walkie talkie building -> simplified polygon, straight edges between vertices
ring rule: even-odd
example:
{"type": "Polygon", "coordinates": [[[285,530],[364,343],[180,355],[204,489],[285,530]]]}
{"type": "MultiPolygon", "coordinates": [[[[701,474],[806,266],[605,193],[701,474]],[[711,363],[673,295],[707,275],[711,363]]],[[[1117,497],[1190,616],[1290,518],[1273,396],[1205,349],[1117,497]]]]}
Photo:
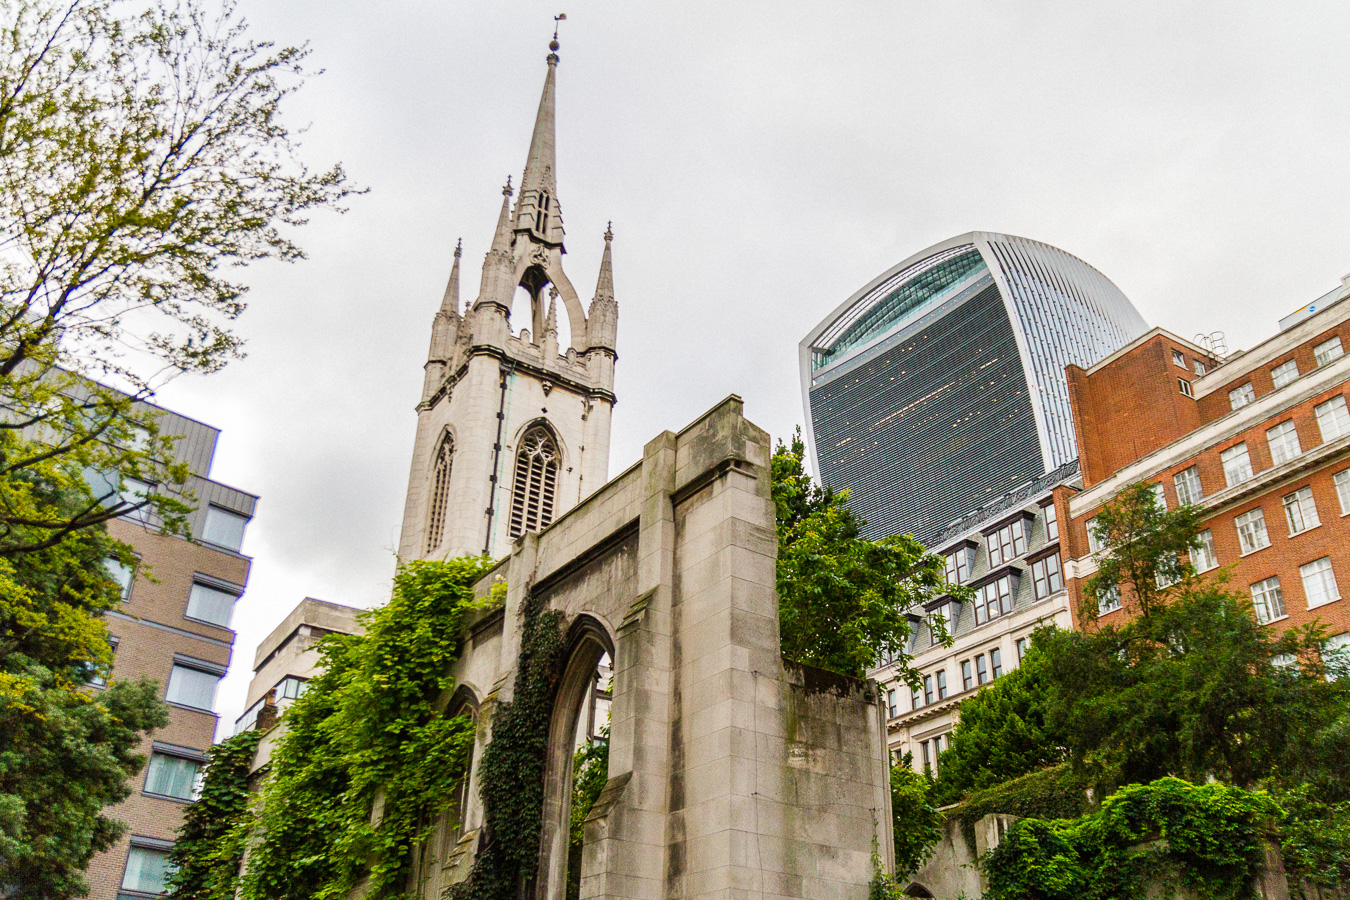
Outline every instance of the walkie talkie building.
{"type": "Polygon", "coordinates": [[[1064,365],[1090,366],[1146,331],[1148,326],[1124,294],[1101,273],[1073,255],[1035,240],[976,231],[946,241],[901,262],[849,298],[800,342],[800,363],[811,460],[825,485],[850,491],[850,506],[867,521],[866,537],[910,532],[924,542],[962,516],[1077,457],[1064,365]]]}

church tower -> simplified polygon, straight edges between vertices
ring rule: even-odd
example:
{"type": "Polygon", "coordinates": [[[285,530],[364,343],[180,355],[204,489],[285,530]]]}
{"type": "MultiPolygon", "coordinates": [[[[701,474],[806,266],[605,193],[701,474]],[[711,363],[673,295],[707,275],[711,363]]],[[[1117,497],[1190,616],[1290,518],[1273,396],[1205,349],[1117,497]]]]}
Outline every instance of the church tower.
{"type": "Polygon", "coordinates": [[[433,322],[399,549],[403,561],[485,553],[500,558],[521,533],[541,530],[607,480],[617,316],[611,269],[612,230],[607,229],[597,287],[587,310],[562,268],[564,232],[556,183],[555,148],[555,79],[558,61],[556,34],[547,58],[547,71],[518,197],[507,180],[497,226],[484,263],[477,299],[461,312],[459,298],[461,248],[457,246],[446,292],[433,322]],[[569,346],[559,346],[559,304],[569,326],[569,346]]]}

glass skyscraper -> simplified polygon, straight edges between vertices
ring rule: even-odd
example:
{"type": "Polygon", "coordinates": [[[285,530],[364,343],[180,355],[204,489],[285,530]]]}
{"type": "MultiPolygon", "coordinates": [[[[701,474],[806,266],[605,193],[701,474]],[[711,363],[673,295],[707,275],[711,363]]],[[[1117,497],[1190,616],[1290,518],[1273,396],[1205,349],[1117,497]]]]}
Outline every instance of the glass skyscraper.
{"type": "Polygon", "coordinates": [[[1124,294],[1100,272],[1072,255],[1044,243],[1002,234],[973,232],[945,241],[898,264],[856,293],[809,333],[799,349],[811,463],[825,485],[850,491],[850,506],[867,521],[866,537],[910,532],[926,542],[959,517],[1078,457],[1063,366],[1070,363],[1088,367],[1144,333],[1148,326],[1124,294]]]}

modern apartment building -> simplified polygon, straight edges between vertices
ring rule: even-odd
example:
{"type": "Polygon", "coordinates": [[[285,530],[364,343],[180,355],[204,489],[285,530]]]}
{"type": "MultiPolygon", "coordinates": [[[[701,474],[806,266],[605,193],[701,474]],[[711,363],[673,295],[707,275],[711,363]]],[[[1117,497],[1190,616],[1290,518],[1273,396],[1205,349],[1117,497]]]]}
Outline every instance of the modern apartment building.
{"type": "Polygon", "coordinates": [[[1100,272],[1068,253],[1037,241],[995,233],[973,232],[947,240],[898,264],[855,293],[807,335],[800,344],[800,370],[811,464],[825,484],[850,491],[850,506],[867,521],[866,537],[910,532],[926,543],[971,512],[1078,458],[1064,370],[1066,364],[1090,365],[1142,334],[1148,327],[1128,299],[1100,272]]]}
{"type": "Polygon", "coordinates": [[[178,436],[174,461],[187,463],[191,473],[186,486],[196,496],[197,508],[188,519],[193,540],[162,532],[154,516],[146,510],[109,522],[108,533],[134,547],[139,559],[135,571],[123,571],[124,603],[106,616],[114,648],[113,679],[148,676],[160,682],[170,709],[169,725],[151,735],[143,750],[149,762],[133,783],[133,794],[111,813],[129,825],[128,832],[112,849],[93,858],[87,874],[93,900],[130,900],[162,894],[168,851],[179,826],[184,806],[193,799],[204,758],[217,730],[216,689],[230,662],[236,633],[230,628],[233,610],[247,584],[251,562],[241,551],[246,528],[254,512],[258,497],[211,480],[210,472],[219,430],[165,409],[158,409],[161,433],[178,436]]]}
{"type": "Polygon", "coordinates": [[[889,662],[869,674],[885,687],[888,745],[897,760],[909,751],[915,769],[937,773],[941,754],[949,747],[961,702],[1020,663],[1034,629],[1045,625],[1072,628],[1069,596],[1063,579],[1061,522],[1067,517],[1068,499],[1080,484],[1076,462],[1069,462],[974,513],[936,536],[931,546],[946,560],[947,580],[972,587],[975,600],[963,603],[946,596],[912,613],[911,664],[921,672],[921,688],[913,689],[897,679],[894,664],[889,662]],[[939,643],[941,632],[931,624],[940,619],[955,641],[950,648],[939,643]]]}
{"type": "MultiPolygon", "coordinates": [[[[1083,490],[1069,500],[1065,573],[1075,610],[1083,601],[1083,583],[1097,568],[1098,547],[1089,526],[1100,509],[1123,489],[1138,482],[1152,482],[1165,505],[1192,504],[1204,511],[1205,529],[1189,560],[1199,572],[1228,566],[1232,585],[1249,593],[1259,621],[1287,628],[1318,620],[1329,627],[1334,647],[1350,644],[1350,609],[1342,599],[1342,586],[1350,587],[1350,355],[1350,278],[1342,285],[1282,321],[1283,330],[1250,350],[1218,360],[1207,349],[1156,328],[1089,369],[1070,367],[1068,376],[1082,462],[1083,490]]],[[[1129,613],[1115,605],[1099,610],[1106,622],[1129,613]]]]}
{"type": "Polygon", "coordinates": [[[245,712],[235,721],[234,734],[253,728],[264,730],[251,770],[252,776],[264,770],[270,760],[272,750],[284,732],[278,725],[282,714],[305,690],[309,680],[317,674],[320,661],[318,643],[322,637],[332,634],[361,634],[364,630],[357,618],[361,611],[355,608],[306,597],[257,647],[253,665],[254,675],[248,687],[245,712]]]}

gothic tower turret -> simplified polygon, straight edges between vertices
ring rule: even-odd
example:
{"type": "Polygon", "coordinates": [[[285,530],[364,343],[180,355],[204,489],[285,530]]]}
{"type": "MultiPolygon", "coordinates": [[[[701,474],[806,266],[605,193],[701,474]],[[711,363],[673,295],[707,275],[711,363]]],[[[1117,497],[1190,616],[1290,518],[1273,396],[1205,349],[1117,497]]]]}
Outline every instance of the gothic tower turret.
{"type": "Polygon", "coordinates": [[[484,553],[500,557],[519,534],[541,529],[605,482],[607,476],[617,321],[611,266],[612,231],[607,229],[599,280],[588,314],[562,268],[564,231],[557,191],[555,149],[555,84],[558,61],[556,37],[547,56],[547,72],[516,203],[508,178],[492,243],[484,262],[478,296],[461,316],[459,305],[459,246],[442,303],[433,322],[399,551],[402,560],[484,553]],[[560,311],[568,323],[568,346],[560,346],[558,318],[560,311]]]}

